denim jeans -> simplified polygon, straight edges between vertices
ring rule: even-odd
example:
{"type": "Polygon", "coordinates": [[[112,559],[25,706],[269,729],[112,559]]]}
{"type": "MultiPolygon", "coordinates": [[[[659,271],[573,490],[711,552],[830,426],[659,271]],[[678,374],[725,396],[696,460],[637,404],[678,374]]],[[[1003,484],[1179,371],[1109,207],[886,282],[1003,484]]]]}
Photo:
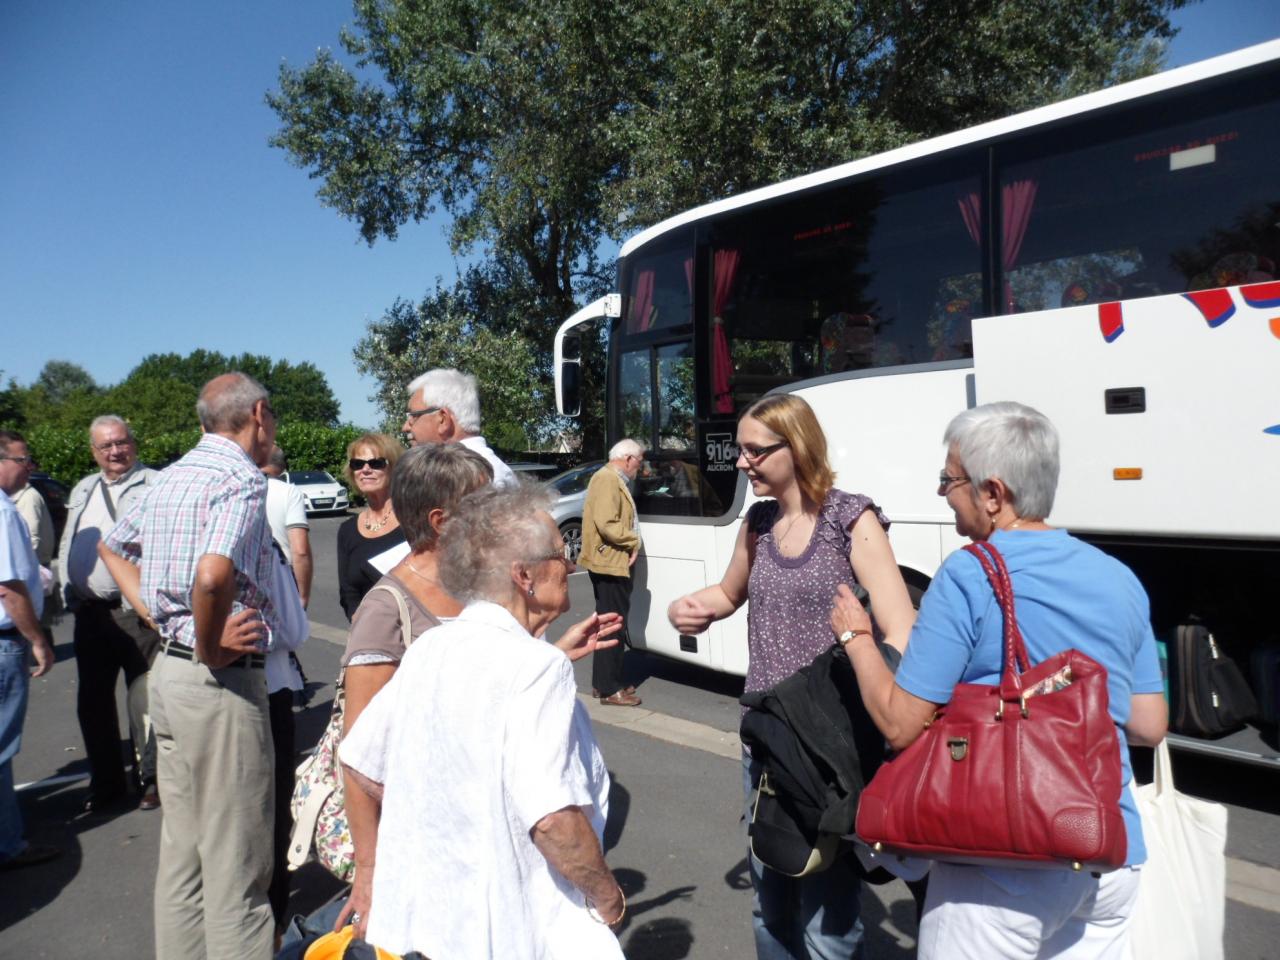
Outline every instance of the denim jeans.
{"type": "Polygon", "coordinates": [[[23,822],[14,788],[13,767],[12,761],[19,751],[28,695],[29,677],[27,662],[27,643],[23,640],[0,638],[0,861],[6,860],[21,852],[26,846],[23,836],[23,822]]]}
{"type": "MultiPolygon", "coordinates": [[[[863,925],[860,919],[861,878],[853,855],[845,855],[825,871],[800,878],[794,878],[768,868],[752,855],[748,845],[748,861],[753,890],[753,924],[758,960],[846,960],[863,957],[863,925]]],[[[742,762],[743,774],[745,822],[749,824],[754,797],[753,776],[758,774],[745,751],[742,762]]]]}

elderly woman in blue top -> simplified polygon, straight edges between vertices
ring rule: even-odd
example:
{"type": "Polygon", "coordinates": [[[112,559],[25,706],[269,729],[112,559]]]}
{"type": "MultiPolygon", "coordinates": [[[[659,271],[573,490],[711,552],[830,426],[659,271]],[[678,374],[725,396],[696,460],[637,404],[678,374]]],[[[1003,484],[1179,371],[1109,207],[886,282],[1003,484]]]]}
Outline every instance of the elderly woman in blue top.
{"type": "MultiPolygon", "coordinates": [[[[1019,621],[1033,662],[1074,646],[1107,667],[1110,716],[1130,744],[1156,745],[1166,733],[1167,715],[1146,594],[1133,573],[1117,560],[1044,522],[1051,511],[1059,472],[1058,439],[1054,426],[1039,412],[1014,402],[985,404],[955,416],[944,435],[947,452],[938,490],[955,514],[957,532],[975,541],[988,540],[1001,551],[1009,568],[1019,621]]],[[[940,863],[933,866],[920,929],[920,958],[1128,958],[1128,922],[1137,897],[1138,868],[1146,856],[1141,826],[1131,791],[1128,752],[1121,750],[1124,788],[1121,803],[1130,845],[1125,868],[1098,876],[1087,872],[985,867],[940,863]]],[[[869,622],[859,603],[841,586],[832,615],[832,628],[846,643],[868,711],[894,748],[901,750],[915,741],[938,706],[947,702],[956,683],[998,683],[1002,662],[1002,620],[987,579],[976,558],[958,550],[946,559],[926,594],[898,672],[891,676],[868,634],[869,622]]]]}

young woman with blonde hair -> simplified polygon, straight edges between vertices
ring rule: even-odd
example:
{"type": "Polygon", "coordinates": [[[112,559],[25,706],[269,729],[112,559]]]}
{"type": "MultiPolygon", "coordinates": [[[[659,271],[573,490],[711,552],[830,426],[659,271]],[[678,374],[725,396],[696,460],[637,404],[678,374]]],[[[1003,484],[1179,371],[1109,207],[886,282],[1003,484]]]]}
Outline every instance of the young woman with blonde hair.
{"type": "MultiPolygon", "coordinates": [[[[730,563],[720,582],[674,601],[667,612],[672,625],[683,634],[697,634],[749,601],[747,691],[770,689],[832,645],[829,614],[838,586],[859,583],[870,593],[874,617],[887,642],[903,650],[915,616],[886,534],[890,522],[868,496],[839,490],[827,458],[827,441],[810,406],[792,393],[762,397],[742,414],[737,428],[738,462],[759,502],[752,505],[741,528],[730,563]]],[[[861,956],[862,926],[859,915],[860,877],[851,854],[820,873],[797,879],[775,872],[749,856],[754,893],[753,920],[759,958],[861,956]]],[[[744,794],[749,802],[758,773],[743,753],[744,794]]]]}

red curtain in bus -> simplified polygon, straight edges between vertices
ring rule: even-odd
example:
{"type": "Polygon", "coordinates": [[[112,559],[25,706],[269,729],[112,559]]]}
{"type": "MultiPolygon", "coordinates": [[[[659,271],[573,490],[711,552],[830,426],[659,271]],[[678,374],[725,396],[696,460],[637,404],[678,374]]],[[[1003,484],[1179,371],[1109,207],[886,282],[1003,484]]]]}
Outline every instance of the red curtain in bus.
{"type": "MultiPolygon", "coordinates": [[[[1039,183],[1031,178],[1005,183],[1002,188],[1002,246],[1001,255],[1002,269],[1006,276],[1004,283],[1005,310],[1012,310],[1015,306],[1007,274],[1016,264],[1026,233],[1039,183]]],[[[981,245],[981,218],[980,197],[976,192],[958,198],[960,211],[968,232],[975,243],[981,245]]]]}
{"type": "Polygon", "coordinates": [[[644,332],[648,330],[651,320],[655,279],[655,270],[645,269],[637,272],[633,285],[627,328],[628,333],[644,332]]]}
{"type": "Polygon", "coordinates": [[[740,252],[736,250],[716,250],[714,257],[714,277],[712,335],[712,351],[713,357],[712,380],[713,404],[715,412],[721,414],[733,414],[734,408],[730,379],[732,368],[732,357],[722,317],[722,313],[731,293],[740,259],[740,252]]]}

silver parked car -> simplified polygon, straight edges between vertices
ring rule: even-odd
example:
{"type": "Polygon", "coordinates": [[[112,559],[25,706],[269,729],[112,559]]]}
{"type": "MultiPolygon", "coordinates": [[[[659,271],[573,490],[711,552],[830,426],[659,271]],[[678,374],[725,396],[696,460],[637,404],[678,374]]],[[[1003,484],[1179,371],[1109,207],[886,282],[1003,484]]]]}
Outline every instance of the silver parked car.
{"type": "Polygon", "coordinates": [[[593,474],[604,465],[605,461],[599,460],[585,463],[559,474],[547,482],[560,496],[549,512],[558,524],[566,546],[566,555],[576,563],[580,553],[582,541],[582,517],[587,487],[593,474]]]}

